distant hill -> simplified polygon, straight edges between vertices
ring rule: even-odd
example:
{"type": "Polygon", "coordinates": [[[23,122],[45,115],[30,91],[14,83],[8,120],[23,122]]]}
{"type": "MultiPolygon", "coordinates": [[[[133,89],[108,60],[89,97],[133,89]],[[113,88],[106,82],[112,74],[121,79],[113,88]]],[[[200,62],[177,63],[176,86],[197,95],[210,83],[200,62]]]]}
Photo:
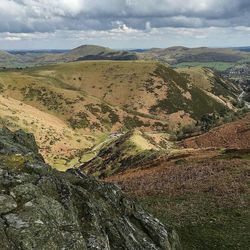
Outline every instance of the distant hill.
{"type": "Polygon", "coordinates": [[[7,61],[11,59],[15,59],[15,56],[9,53],[4,51],[0,51],[0,60],[2,61],[7,60],[7,61]]]}
{"type": "Polygon", "coordinates": [[[84,45],[70,50],[53,50],[19,51],[9,51],[11,52],[0,51],[0,67],[15,68],[20,68],[36,66],[50,64],[64,63],[77,61],[92,60],[136,60],[139,58],[135,52],[122,50],[113,50],[109,48],[99,46],[91,45],[84,45]]]}
{"type": "Polygon", "coordinates": [[[13,68],[17,67],[36,66],[50,64],[65,63],[77,61],[94,60],[150,60],[154,60],[173,65],[178,67],[181,66],[205,66],[223,71],[224,70],[233,66],[239,62],[245,62],[250,61],[250,53],[246,51],[241,51],[236,49],[224,48],[208,48],[204,47],[198,48],[188,48],[179,46],[167,48],[165,49],[155,48],[144,50],[145,49],[127,50],[115,50],[105,47],[93,45],[83,45],[71,50],[61,51],[48,50],[28,51],[23,51],[1,52],[0,57],[0,67],[9,67],[13,68]]]}
{"type": "Polygon", "coordinates": [[[39,58],[38,61],[39,62],[47,63],[52,62],[68,62],[86,60],[136,60],[137,58],[136,54],[131,52],[125,51],[114,50],[104,47],[92,45],[84,45],[71,50],[66,52],[62,54],[52,55],[48,55],[44,57],[39,58]]]}
{"type": "Polygon", "coordinates": [[[228,62],[236,62],[242,59],[246,58],[250,56],[250,54],[243,52],[237,51],[232,49],[216,48],[208,48],[204,47],[198,48],[189,48],[178,46],[176,47],[172,47],[164,49],[153,48],[143,53],[138,53],[139,58],[144,59],[154,59],[172,64],[175,64],[185,62],[196,62],[194,61],[203,62],[211,62],[215,61],[228,62]]]}
{"type": "Polygon", "coordinates": [[[240,47],[232,48],[235,50],[246,52],[250,52],[250,46],[245,46],[247,47],[240,47]]]}
{"type": "Polygon", "coordinates": [[[0,67],[10,67],[10,66],[15,64],[17,63],[21,63],[22,61],[21,59],[14,55],[4,51],[0,51],[0,67]]]}

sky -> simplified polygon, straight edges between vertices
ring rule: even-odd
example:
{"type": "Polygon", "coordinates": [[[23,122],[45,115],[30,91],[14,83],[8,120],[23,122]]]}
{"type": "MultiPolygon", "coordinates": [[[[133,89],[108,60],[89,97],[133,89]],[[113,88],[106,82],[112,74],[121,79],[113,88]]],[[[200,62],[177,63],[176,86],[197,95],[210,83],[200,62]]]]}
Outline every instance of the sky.
{"type": "Polygon", "coordinates": [[[0,0],[0,49],[10,50],[15,49],[70,49],[85,44],[92,44],[104,46],[116,49],[126,49],[179,46],[196,47],[204,46],[211,47],[223,47],[250,46],[250,0],[0,0]]]}

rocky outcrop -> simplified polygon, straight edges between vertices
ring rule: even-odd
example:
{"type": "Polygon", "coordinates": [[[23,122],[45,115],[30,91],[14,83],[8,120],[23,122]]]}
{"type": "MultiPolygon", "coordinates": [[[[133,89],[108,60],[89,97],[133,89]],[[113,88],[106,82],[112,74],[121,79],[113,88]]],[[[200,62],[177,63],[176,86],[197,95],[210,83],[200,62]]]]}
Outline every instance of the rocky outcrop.
{"type": "Polygon", "coordinates": [[[174,231],[167,229],[156,219],[146,212],[136,203],[125,196],[117,186],[101,183],[77,170],[70,170],[65,173],[58,172],[47,165],[39,154],[33,136],[20,131],[13,133],[7,129],[0,129],[0,246],[0,250],[15,249],[66,249],[89,249],[94,250],[123,249],[132,250],[175,249],[179,248],[178,237],[174,231]]]}

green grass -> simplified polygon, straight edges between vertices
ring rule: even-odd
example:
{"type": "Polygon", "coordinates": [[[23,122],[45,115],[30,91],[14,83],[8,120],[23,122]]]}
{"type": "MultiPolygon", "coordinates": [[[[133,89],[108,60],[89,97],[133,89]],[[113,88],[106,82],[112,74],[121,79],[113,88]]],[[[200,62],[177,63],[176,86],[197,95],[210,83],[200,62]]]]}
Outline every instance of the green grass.
{"type": "Polygon", "coordinates": [[[168,85],[168,95],[166,99],[159,100],[157,104],[151,107],[151,112],[154,112],[159,109],[168,112],[169,114],[177,112],[180,110],[184,110],[186,112],[191,114],[191,117],[199,121],[203,115],[216,112],[219,112],[227,108],[224,105],[217,101],[213,98],[209,96],[203,91],[199,88],[195,86],[191,88],[188,87],[188,81],[186,78],[172,70],[161,65],[159,65],[155,72],[156,75],[163,78],[167,83],[171,78],[175,83],[171,82],[168,85]],[[191,96],[192,96],[192,100],[184,99],[182,95],[180,88],[186,91],[190,92],[191,96]]]}
{"type": "MultiPolygon", "coordinates": [[[[165,224],[175,227],[180,237],[183,249],[188,250],[229,250],[233,249],[242,250],[248,250],[250,246],[250,238],[249,234],[250,228],[250,212],[247,205],[243,206],[233,205],[231,207],[224,205],[220,205],[220,197],[205,196],[204,193],[202,196],[188,195],[181,197],[168,197],[164,196],[152,197],[146,197],[140,199],[146,209],[161,220],[165,224]]],[[[242,195],[240,202],[244,199],[248,199],[242,195]]]]}
{"type": "Polygon", "coordinates": [[[93,152],[89,152],[91,153],[87,153],[82,156],[80,160],[81,163],[84,163],[89,161],[95,157],[97,155],[93,152]]]}
{"type": "Polygon", "coordinates": [[[239,63],[249,63],[250,61],[250,57],[247,57],[247,58],[240,60],[239,63]]]}
{"type": "Polygon", "coordinates": [[[228,62],[184,62],[182,63],[181,63],[173,65],[173,66],[178,68],[193,67],[198,67],[196,66],[202,67],[206,67],[214,69],[218,71],[222,71],[227,70],[227,69],[232,67],[238,63],[228,62]]]}
{"type": "Polygon", "coordinates": [[[243,152],[239,154],[239,151],[238,153],[236,149],[234,153],[232,149],[232,152],[225,152],[224,148],[222,151],[222,154],[217,158],[222,159],[241,159],[250,160],[250,153],[248,152],[243,152]]]}
{"type": "MultiPolygon", "coordinates": [[[[249,168],[249,162],[239,161],[233,163],[235,158],[240,159],[249,160],[249,153],[244,151],[230,152],[226,153],[222,149],[222,156],[210,163],[207,159],[205,164],[209,164],[212,175],[204,173],[197,179],[194,173],[192,182],[185,182],[185,178],[175,189],[169,192],[162,187],[162,192],[145,195],[138,198],[146,209],[155,216],[157,217],[165,224],[176,228],[184,250],[246,250],[250,249],[250,218],[249,201],[250,203],[249,188],[250,183],[248,178],[249,168]],[[223,164],[219,167],[220,163],[223,159],[227,159],[223,164]]],[[[197,166],[197,171],[202,173],[202,167],[200,162],[197,166]]],[[[182,167],[187,164],[192,165],[192,162],[182,163],[182,167]]],[[[183,176],[188,176],[188,173],[182,172],[183,176]]],[[[181,165],[176,165],[178,169],[181,165]]]]}

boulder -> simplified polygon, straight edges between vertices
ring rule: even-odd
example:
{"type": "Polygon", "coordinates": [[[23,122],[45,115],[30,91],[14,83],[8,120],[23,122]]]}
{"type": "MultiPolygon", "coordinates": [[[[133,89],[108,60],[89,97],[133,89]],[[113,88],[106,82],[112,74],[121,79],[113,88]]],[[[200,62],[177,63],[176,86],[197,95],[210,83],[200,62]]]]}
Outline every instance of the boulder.
{"type": "Polygon", "coordinates": [[[173,229],[168,229],[158,220],[143,210],[141,206],[124,195],[120,188],[112,184],[98,182],[95,178],[87,176],[80,171],[72,169],[64,173],[55,170],[46,164],[38,153],[37,147],[34,143],[32,136],[27,135],[23,132],[16,134],[6,130],[6,136],[1,130],[0,137],[4,138],[4,144],[7,148],[1,147],[0,156],[0,250],[14,249],[35,250],[43,249],[108,250],[114,249],[141,250],[159,250],[163,249],[170,250],[179,248],[178,237],[173,229]]]}

